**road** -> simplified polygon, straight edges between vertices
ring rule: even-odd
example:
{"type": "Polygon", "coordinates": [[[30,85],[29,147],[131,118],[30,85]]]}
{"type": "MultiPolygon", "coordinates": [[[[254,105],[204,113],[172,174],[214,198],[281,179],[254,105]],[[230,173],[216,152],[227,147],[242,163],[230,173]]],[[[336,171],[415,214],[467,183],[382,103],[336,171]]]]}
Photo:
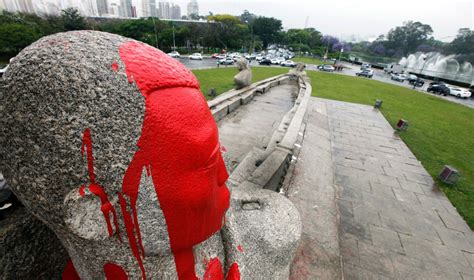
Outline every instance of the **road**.
{"type": "MultiPolygon", "coordinates": [[[[217,68],[217,61],[214,59],[205,56],[203,60],[190,60],[188,57],[184,56],[177,59],[187,67],[187,68],[191,70],[202,69],[206,69],[217,68]]],[[[474,98],[465,99],[461,99],[451,96],[442,96],[425,92],[431,80],[425,80],[425,85],[421,88],[415,88],[419,92],[434,96],[456,103],[467,106],[474,109],[474,98]]],[[[391,80],[389,75],[378,69],[374,69],[374,75],[372,79],[383,82],[391,84],[408,88],[414,88],[406,82],[403,83],[391,80]]],[[[340,72],[336,72],[333,74],[339,74],[351,76],[355,76],[356,73],[360,71],[358,65],[353,65],[346,63],[344,63],[345,69],[340,72]]],[[[318,71],[315,65],[311,64],[307,64],[307,70],[318,71]]],[[[252,61],[249,66],[259,66],[256,61],[252,61]]],[[[236,67],[234,66],[221,66],[219,67],[236,67]]],[[[273,65],[275,66],[270,67],[282,67],[273,65]]]]}

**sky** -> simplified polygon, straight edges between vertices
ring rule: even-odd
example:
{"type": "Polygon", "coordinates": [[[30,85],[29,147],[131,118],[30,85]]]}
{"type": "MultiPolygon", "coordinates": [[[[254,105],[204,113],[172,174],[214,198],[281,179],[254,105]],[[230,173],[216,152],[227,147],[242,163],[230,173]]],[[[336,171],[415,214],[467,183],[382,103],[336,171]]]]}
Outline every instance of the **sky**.
{"type": "MultiPolygon", "coordinates": [[[[473,0],[469,1],[463,0],[396,0],[392,1],[382,0],[333,0],[329,1],[309,0],[256,0],[197,0],[199,4],[200,15],[206,15],[210,10],[214,13],[227,13],[239,16],[245,8],[254,14],[282,19],[284,28],[304,28],[307,20],[307,27],[313,27],[325,34],[329,34],[346,40],[353,35],[357,35],[362,39],[374,38],[381,34],[386,34],[390,29],[400,25],[404,22],[409,20],[418,21],[431,25],[434,31],[433,36],[437,39],[448,42],[452,41],[458,29],[466,27],[474,30],[474,20],[473,15],[474,7],[473,0]]],[[[187,1],[178,0],[174,2],[181,6],[183,15],[185,14],[187,1]]]]}

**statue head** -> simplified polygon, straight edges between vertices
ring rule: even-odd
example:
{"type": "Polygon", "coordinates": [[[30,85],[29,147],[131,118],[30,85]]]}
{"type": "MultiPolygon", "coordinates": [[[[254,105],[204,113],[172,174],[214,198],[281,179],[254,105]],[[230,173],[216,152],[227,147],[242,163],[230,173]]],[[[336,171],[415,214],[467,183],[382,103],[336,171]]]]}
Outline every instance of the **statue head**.
{"type": "Polygon", "coordinates": [[[217,127],[195,77],[180,63],[149,45],[116,35],[92,31],[77,31],[52,35],[41,39],[25,49],[15,58],[5,76],[8,91],[0,97],[0,110],[2,117],[0,123],[3,135],[0,151],[8,160],[0,162],[0,171],[9,179],[12,190],[32,213],[53,229],[67,249],[81,277],[90,277],[101,269],[106,273],[119,267],[129,275],[153,274],[154,264],[146,261],[147,257],[173,255],[177,273],[180,278],[194,275],[194,259],[192,247],[204,241],[221,228],[225,212],[229,206],[229,191],[225,185],[228,175],[221,155],[217,127]]]}
{"type": "Polygon", "coordinates": [[[237,58],[236,65],[239,70],[240,71],[249,69],[248,60],[244,58],[239,58],[238,60],[237,58]]]}

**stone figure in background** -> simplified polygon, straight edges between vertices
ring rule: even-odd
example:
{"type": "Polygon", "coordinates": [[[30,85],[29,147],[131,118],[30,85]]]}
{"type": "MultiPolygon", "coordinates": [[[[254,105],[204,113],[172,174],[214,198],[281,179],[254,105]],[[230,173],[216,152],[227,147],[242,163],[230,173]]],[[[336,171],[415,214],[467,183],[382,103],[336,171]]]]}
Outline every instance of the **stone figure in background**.
{"type": "Polygon", "coordinates": [[[304,70],[306,67],[306,65],[304,63],[300,62],[298,62],[295,68],[290,70],[289,73],[291,75],[299,76],[303,76],[307,74],[306,73],[304,70]]]}
{"type": "Polygon", "coordinates": [[[10,181],[10,187],[27,209],[55,232],[71,258],[64,272],[66,279],[128,279],[256,279],[288,279],[288,268],[301,233],[301,224],[293,222],[292,227],[279,223],[279,215],[286,220],[300,220],[297,211],[285,198],[275,193],[235,188],[232,198],[226,184],[228,176],[221,154],[217,127],[195,77],[180,63],[149,45],[116,35],[93,31],[74,31],[45,37],[21,51],[5,75],[8,92],[0,97],[0,104],[10,104],[0,108],[2,133],[0,154],[8,155],[8,160],[0,161],[0,169],[10,181]]]}
{"type": "Polygon", "coordinates": [[[236,62],[237,68],[239,69],[239,73],[235,76],[234,77],[234,81],[235,87],[236,89],[240,89],[250,85],[252,80],[252,73],[249,65],[247,59],[243,58],[239,58],[236,62]]]}

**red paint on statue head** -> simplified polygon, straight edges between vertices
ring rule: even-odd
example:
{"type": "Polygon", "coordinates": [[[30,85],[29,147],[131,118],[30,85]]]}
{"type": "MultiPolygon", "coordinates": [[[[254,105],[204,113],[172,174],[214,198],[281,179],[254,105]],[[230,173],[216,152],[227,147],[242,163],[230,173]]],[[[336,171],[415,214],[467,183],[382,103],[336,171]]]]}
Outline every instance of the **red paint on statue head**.
{"type": "Polygon", "coordinates": [[[107,280],[126,280],[129,278],[128,277],[126,273],[123,269],[123,268],[115,264],[111,263],[106,263],[103,267],[104,273],[106,277],[107,280]]]}
{"type": "Polygon", "coordinates": [[[114,61],[111,66],[112,70],[114,71],[118,71],[119,67],[118,63],[115,61],[114,61]]]}
{"type": "Polygon", "coordinates": [[[128,78],[130,82],[134,80],[145,100],[145,113],[141,135],[137,144],[138,148],[124,176],[122,190],[119,198],[127,230],[127,234],[132,251],[139,263],[143,278],[146,277],[142,261],[144,254],[137,218],[136,204],[142,172],[145,168],[151,175],[157,196],[166,221],[170,242],[176,265],[177,272],[180,279],[197,279],[194,268],[194,258],[192,247],[207,239],[222,227],[225,212],[229,206],[229,192],[225,184],[228,176],[220,150],[217,127],[195,78],[184,66],[160,51],[142,43],[131,41],[122,45],[119,50],[120,56],[125,65],[128,78]],[[133,211],[128,211],[128,204],[133,211]]]}
{"type": "Polygon", "coordinates": [[[112,206],[104,189],[95,182],[95,177],[93,161],[92,142],[91,134],[89,128],[86,128],[83,137],[81,149],[81,153],[84,157],[85,150],[88,164],[88,168],[90,184],[89,186],[84,185],[79,188],[79,193],[82,198],[86,193],[86,189],[91,193],[95,195],[100,198],[101,204],[101,210],[103,213],[106,223],[109,236],[113,236],[113,231],[112,224],[110,220],[112,214],[113,221],[119,240],[121,240],[121,238],[118,226],[116,214],[114,207],[112,206]]]}

